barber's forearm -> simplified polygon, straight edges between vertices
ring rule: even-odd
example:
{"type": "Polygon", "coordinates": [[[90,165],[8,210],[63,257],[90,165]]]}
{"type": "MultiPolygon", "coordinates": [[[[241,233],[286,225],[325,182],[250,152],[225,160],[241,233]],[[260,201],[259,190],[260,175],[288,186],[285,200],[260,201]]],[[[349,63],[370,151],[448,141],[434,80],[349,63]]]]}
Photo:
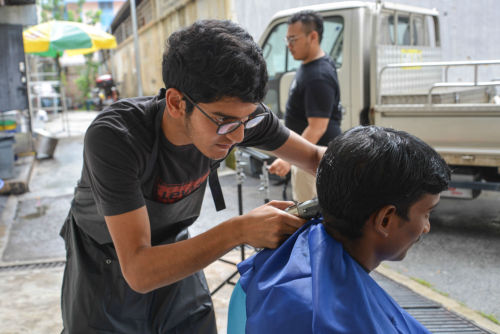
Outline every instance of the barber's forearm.
{"type": "Polygon", "coordinates": [[[311,158],[306,161],[299,163],[296,164],[298,167],[306,171],[307,171],[313,175],[316,175],[317,168],[319,167],[319,164],[327,148],[328,147],[315,145],[315,149],[311,158]],[[305,162],[306,166],[301,164],[305,162]]]}
{"type": "Polygon", "coordinates": [[[316,163],[315,172],[319,166],[319,164],[321,161],[321,160],[327,149],[327,146],[317,146],[318,150],[316,152],[316,163]]]}
{"type": "Polygon", "coordinates": [[[282,159],[287,161],[312,174],[315,174],[320,161],[327,147],[318,146],[311,143],[292,131],[286,143],[272,153],[282,159]]]}
{"type": "Polygon", "coordinates": [[[327,148],[327,147],[323,146],[319,146],[315,144],[312,152],[307,159],[302,159],[299,162],[295,163],[298,167],[314,175],[315,175],[320,162],[327,148]]]}
{"type": "Polygon", "coordinates": [[[142,248],[130,259],[125,267],[123,273],[129,285],[136,291],[142,293],[146,293],[161,287],[172,284],[204,268],[241,243],[242,237],[238,229],[234,229],[230,221],[227,221],[193,238],[171,244],[142,248]]]}

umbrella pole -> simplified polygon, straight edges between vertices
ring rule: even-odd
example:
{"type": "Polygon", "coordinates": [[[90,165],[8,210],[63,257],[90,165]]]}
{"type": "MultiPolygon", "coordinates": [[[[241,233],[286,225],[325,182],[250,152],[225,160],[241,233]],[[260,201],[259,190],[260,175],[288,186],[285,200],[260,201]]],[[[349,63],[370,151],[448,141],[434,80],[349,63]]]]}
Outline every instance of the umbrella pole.
{"type": "Polygon", "coordinates": [[[30,148],[31,152],[35,152],[35,150],[33,138],[33,106],[31,86],[31,79],[30,60],[29,56],[25,52],[26,80],[27,91],[28,103],[28,124],[30,143],[30,148]]]}
{"type": "Polygon", "coordinates": [[[63,128],[63,132],[67,131],[67,135],[69,136],[70,134],[69,123],[68,121],[67,108],[65,90],[64,83],[62,75],[62,68],[60,64],[60,58],[59,54],[57,54],[56,59],[56,65],[59,78],[60,82],[60,93],[62,101],[62,106],[61,117],[63,128]]]}

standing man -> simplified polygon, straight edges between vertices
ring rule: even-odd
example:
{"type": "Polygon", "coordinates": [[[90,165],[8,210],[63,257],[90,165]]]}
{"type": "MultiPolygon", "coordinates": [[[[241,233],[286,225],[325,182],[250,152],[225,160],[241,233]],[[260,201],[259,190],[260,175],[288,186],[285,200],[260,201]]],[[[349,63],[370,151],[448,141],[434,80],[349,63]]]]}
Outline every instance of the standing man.
{"type": "Polygon", "coordinates": [[[237,25],[228,21],[207,20],[198,22],[170,35],[162,63],[162,75],[165,86],[157,96],[125,99],[112,104],[93,121],[85,135],[83,168],[70,211],[61,232],[66,244],[67,258],[63,279],[61,303],[64,333],[217,333],[212,303],[202,269],[238,245],[247,244],[257,247],[275,248],[305,222],[283,211],[291,202],[273,201],[244,215],[232,218],[193,238],[189,238],[187,229],[198,217],[208,180],[218,210],[225,207],[216,172],[217,162],[221,161],[235,145],[254,146],[273,151],[278,156],[314,173],[324,152],[323,148],[314,145],[282,126],[279,121],[261,102],[266,92],[267,76],[266,65],[260,49],[247,32],[237,25]]]}
{"type": "MultiPolygon", "coordinates": [[[[336,69],[332,59],[320,48],[323,32],[323,18],[318,14],[311,11],[302,11],[292,16],[289,20],[286,40],[289,49],[294,58],[303,62],[297,71],[291,86],[285,114],[285,125],[311,143],[326,146],[328,142],[340,133],[341,112],[339,108],[340,93],[336,69]]],[[[271,165],[271,171],[281,176],[286,175],[291,170],[291,176],[293,199],[300,202],[308,200],[316,196],[315,177],[296,166],[291,166],[289,162],[278,159],[271,165]]]]}

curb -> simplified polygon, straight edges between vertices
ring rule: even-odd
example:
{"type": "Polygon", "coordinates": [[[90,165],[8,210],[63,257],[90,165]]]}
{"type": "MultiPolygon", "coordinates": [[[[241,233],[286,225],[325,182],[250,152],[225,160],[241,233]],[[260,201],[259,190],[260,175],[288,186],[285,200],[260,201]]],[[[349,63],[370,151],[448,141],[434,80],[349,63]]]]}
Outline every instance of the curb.
{"type": "Polygon", "coordinates": [[[16,212],[18,200],[15,195],[8,196],[6,204],[4,208],[0,213],[0,266],[4,264],[3,261],[3,254],[8,242],[9,235],[10,229],[12,224],[11,223],[14,219],[16,212]]]}
{"type": "Polygon", "coordinates": [[[447,297],[425,286],[420,284],[405,276],[383,265],[376,267],[375,271],[410,289],[414,292],[422,296],[442,305],[443,307],[456,314],[472,322],[478,326],[494,333],[500,334],[500,326],[485,318],[477,312],[449,297],[447,297]]]}

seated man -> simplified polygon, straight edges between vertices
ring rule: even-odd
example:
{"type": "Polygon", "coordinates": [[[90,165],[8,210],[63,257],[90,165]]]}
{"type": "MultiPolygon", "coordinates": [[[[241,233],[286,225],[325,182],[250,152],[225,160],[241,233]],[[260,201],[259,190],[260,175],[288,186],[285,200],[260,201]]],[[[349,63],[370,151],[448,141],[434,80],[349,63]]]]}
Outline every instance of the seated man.
{"type": "Polygon", "coordinates": [[[440,200],[440,192],[446,189],[450,178],[450,171],[444,160],[428,145],[410,134],[392,129],[371,126],[354,128],[331,141],[318,169],[317,178],[317,194],[324,218],[309,221],[276,250],[265,250],[241,263],[238,268],[242,276],[234,291],[230,306],[228,333],[244,332],[249,333],[384,333],[430,333],[397,304],[369,275],[383,260],[402,260],[411,246],[430,230],[429,214],[440,200]],[[240,320],[232,312],[243,308],[240,320]]]}

